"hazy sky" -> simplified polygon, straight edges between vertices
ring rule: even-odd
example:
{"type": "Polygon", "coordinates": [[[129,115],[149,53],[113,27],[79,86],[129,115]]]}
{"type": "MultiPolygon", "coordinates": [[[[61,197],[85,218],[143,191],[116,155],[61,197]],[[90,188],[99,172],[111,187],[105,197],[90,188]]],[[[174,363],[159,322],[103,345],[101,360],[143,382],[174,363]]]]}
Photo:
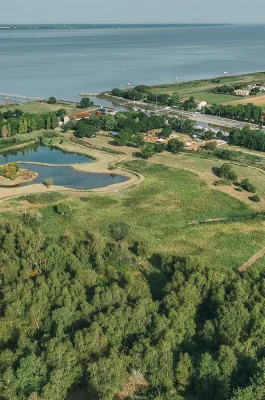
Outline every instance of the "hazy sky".
{"type": "Polygon", "coordinates": [[[189,22],[193,23],[202,22],[216,22],[263,23],[265,11],[265,0],[149,0],[35,0],[0,0],[0,23],[4,24],[21,23],[156,23],[163,22],[174,23],[189,22]]]}

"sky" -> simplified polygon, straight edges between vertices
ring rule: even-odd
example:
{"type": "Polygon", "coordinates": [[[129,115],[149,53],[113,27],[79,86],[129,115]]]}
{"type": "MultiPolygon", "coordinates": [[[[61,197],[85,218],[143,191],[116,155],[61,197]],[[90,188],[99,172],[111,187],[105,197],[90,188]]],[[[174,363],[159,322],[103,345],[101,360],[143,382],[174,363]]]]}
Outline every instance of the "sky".
{"type": "Polygon", "coordinates": [[[265,5],[265,0],[148,0],[33,0],[0,0],[0,24],[47,23],[164,23],[221,23],[225,22],[230,23],[264,23],[265,5]]]}

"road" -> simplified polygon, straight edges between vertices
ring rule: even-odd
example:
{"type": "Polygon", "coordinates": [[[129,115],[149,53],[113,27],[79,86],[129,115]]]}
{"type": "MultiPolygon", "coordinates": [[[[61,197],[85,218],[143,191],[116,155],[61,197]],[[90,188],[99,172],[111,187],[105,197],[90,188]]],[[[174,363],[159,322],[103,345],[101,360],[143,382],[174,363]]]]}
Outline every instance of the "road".
{"type": "MultiPolygon", "coordinates": [[[[153,111],[157,111],[157,113],[161,113],[166,114],[170,116],[181,117],[189,119],[201,123],[206,123],[222,127],[230,128],[241,128],[245,126],[246,122],[237,121],[225,118],[220,118],[216,116],[208,115],[197,112],[193,112],[180,110],[170,107],[161,106],[157,106],[140,101],[136,101],[126,100],[122,98],[114,97],[108,93],[104,93],[104,96],[110,97],[110,101],[115,100],[115,104],[116,103],[122,106],[125,106],[129,108],[134,108],[136,107],[144,109],[148,109],[153,111]]],[[[258,128],[259,125],[247,124],[254,128],[258,128]]]]}

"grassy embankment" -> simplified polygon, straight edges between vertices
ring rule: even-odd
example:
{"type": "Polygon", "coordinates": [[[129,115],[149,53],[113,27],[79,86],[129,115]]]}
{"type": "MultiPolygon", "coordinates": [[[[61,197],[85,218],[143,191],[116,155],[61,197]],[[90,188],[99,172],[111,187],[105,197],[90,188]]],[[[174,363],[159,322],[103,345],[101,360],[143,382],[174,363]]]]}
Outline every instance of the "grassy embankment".
{"type": "MultiPolygon", "coordinates": [[[[189,222],[219,218],[246,217],[252,213],[249,207],[242,202],[224,193],[212,189],[195,174],[181,169],[169,168],[162,165],[153,165],[148,162],[140,161],[132,161],[125,164],[127,168],[145,175],[146,179],[141,185],[113,196],[83,195],[64,195],[73,209],[73,218],[64,224],[55,213],[51,199],[49,204],[36,206],[42,217],[42,227],[45,233],[57,236],[69,231],[82,236],[87,231],[93,232],[99,237],[108,238],[108,224],[115,221],[123,221],[129,224],[131,228],[129,241],[141,240],[149,244],[151,253],[159,252],[184,256],[190,256],[211,267],[237,268],[265,245],[264,232],[264,224],[260,222],[238,222],[188,226],[189,222]]],[[[25,201],[12,200],[11,206],[12,211],[5,210],[4,215],[10,219],[15,218],[21,218],[21,208],[25,207],[25,201]]],[[[37,209],[35,204],[28,208],[37,209]]]]}
{"type": "Polygon", "coordinates": [[[217,82],[211,79],[205,80],[201,80],[154,86],[152,88],[152,93],[157,94],[167,93],[171,96],[174,92],[178,92],[183,97],[188,97],[193,96],[197,99],[206,101],[210,104],[224,104],[228,103],[234,105],[251,102],[265,108],[265,94],[259,94],[256,96],[249,96],[246,98],[230,95],[226,95],[211,93],[211,92],[216,86],[237,84],[242,83],[246,85],[256,83],[265,83],[265,72],[259,72],[257,73],[253,73],[235,76],[225,76],[217,78],[220,82],[217,82]]]}

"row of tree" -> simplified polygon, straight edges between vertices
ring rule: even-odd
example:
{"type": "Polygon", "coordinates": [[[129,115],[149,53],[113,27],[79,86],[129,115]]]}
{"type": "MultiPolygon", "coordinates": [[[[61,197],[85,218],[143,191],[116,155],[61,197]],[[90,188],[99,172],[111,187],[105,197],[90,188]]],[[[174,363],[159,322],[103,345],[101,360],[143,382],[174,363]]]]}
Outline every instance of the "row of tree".
{"type": "MultiPolygon", "coordinates": [[[[39,218],[25,214],[23,227],[1,221],[0,240],[1,284],[0,289],[1,323],[0,336],[0,393],[3,400],[23,400],[28,399],[65,400],[69,391],[83,390],[86,398],[105,400],[124,399],[134,395],[145,399],[180,400],[188,397],[209,400],[264,400],[265,371],[264,348],[265,344],[264,323],[264,270],[254,269],[242,276],[230,269],[214,270],[197,262],[172,256],[150,255],[144,242],[130,243],[127,238],[130,227],[124,222],[111,224],[105,241],[91,231],[75,237],[70,230],[57,239],[41,232],[39,218]]],[[[54,216],[62,221],[73,217],[70,204],[61,203],[53,208],[54,216]]]]}
{"type": "Polygon", "coordinates": [[[205,113],[207,114],[234,119],[242,121],[253,122],[259,124],[261,120],[263,113],[262,108],[251,103],[245,105],[241,104],[235,106],[229,105],[217,105],[215,104],[205,108],[205,113]]]}
{"type": "Polygon", "coordinates": [[[173,106],[178,106],[179,104],[180,97],[179,93],[175,92],[171,96],[167,93],[163,94],[153,94],[148,86],[142,85],[138,85],[134,89],[124,90],[118,88],[114,88],[111,92],[112,96],[121,97],[125,99],[137,101],[144,100],[155,104],[173,106]]]}
{"type": "Polygon", "coordinates": [[[231,145],[235,145],[258,151],[265,151],[265,135],[264,131],[260,130],[252,130],[248,127],[247,126],[241,129],[233,129],[229,134],[229,142],[231,145]]]}

